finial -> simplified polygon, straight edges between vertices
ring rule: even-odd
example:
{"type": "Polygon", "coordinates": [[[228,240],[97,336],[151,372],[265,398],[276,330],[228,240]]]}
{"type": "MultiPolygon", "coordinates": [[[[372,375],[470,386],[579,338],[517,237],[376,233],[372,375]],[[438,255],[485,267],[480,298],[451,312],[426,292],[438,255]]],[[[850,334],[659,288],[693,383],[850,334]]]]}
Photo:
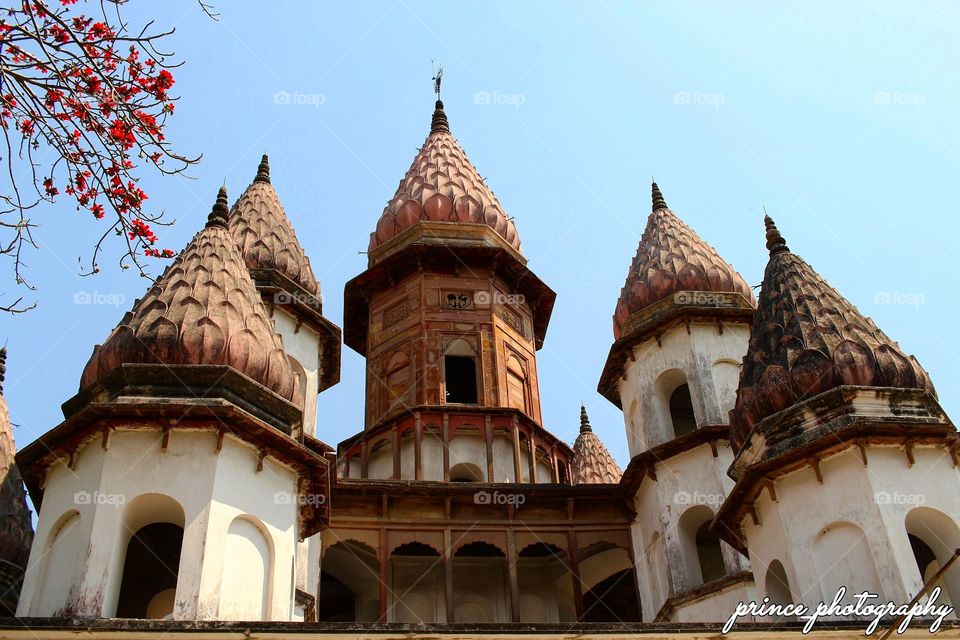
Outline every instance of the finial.
{"type": "Polygon", "coordinates": [[[668,208],[663,196],[656,182],[652,180],[652,211],[655,211],[668,208]]]}
{"type": "Polygon", "coordinates": [[[216,226],[227,228],[227,224],[229,209],[228,204],[226,187],[222,186],[219,190],[216,201],[208,217],[208,220],[205,226],[208,228],[216,226]]]}
{"type": "Polygon", "coordinates": [[[592,428],[589,422],[589,419],[584,405],[581,403],[580,414],[580,434],[592,432],[592,428]]]}
{"type": "Polygon", "coordinates": [[[437,98],[431,124],[431,133],[442,132],[450,132],[448,119],[444,111],[444,106],[440,96],[440,91],[443,72],[443,67],[438,65],[435,70],[433,78],[434,88],[437,98]]]}
{"type": "Polygon", "coordinates": [[[7,349],[5,345],[2,347],[0,347],[0,394],[3,390],[3,384],[5,379],[6,365],[7,353],[7,349]]]}
{"type": "Polygon", "coordinates": [[[257,174],[253,182],[259,182],[270,183],[270,172],[268,155],[264,154],[259,164],[257,174]]]}
{"type": "Polygon", "coordinates": [[[778,253],[790,251],[784,239],[777,228],[772,218],[768,215],[764,208],[765,214],[764,219],[766,230],[766,247],[769,251],[771,257],[778,253]]]}

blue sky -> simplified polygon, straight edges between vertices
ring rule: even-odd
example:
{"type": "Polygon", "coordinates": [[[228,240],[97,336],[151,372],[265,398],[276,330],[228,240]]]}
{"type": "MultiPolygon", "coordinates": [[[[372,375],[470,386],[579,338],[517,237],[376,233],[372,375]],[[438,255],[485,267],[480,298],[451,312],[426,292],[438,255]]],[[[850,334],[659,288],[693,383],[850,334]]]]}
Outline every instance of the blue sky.
{"type": "MultiPolygon", "coordinates": [[[[193,0],[137,1],[122,6],[134,25],[155,18],[158,27],[177,26],[168,44],[186,63],[176,74],[175,92],[182,97],[167,133],[180,152],[204,155],[190,179],[145,177],[151,201],[178,221],[162,234],[163,244],[179,251],[201,226],[225,178],[233,201],[252,180],[261,153],[270,153],[272,178],[323,288],[325,315],[342,326],[342,285],[364,269],[369,234],[426,135],[432,110],[431,59],[445,66],[443,96],[452,130],[516,224],[532,268],[559,296],[538,361],[545,426],[570,442],[575,437],[581,397],[593,424],[622,466],[628,462],[621,412],[594,391],[612,338],[611,315],[650,209],[649,180],[654,174],[672,208],[753,284],[760,284],[764,265],[762,206],[775,218],[788,244],[929,370],[947,412],[960,417],[960,345],[956,339],[958,232],[955,191],[960,139],[957,123],[960,5],[953,3],[821,2],[747,3],[426,3],[404,0],[359,3],[219,2],[220,21],[209,21],[193,0]]],[[[21,448],[63,419],[59,405],[74,394],[89,354],[146,288],[146,282],[103,259],[101,275],[81,279],[77,267],[103,229],[64,202],[34,213],[41,248],[27,257],[29,278],[38,286],[39,307],[27,315],[0,318],[10,352],[5,390],[21,448]],[[75,303],[86,292],[100,304],[75,303]]],[[[332,445],[362,429],[363,359],[344,346],[342,382],[320,396],[321,438],[332,445]]],[[[14,292],[10,276],[0,284],[5,301],[14,292]]]]}

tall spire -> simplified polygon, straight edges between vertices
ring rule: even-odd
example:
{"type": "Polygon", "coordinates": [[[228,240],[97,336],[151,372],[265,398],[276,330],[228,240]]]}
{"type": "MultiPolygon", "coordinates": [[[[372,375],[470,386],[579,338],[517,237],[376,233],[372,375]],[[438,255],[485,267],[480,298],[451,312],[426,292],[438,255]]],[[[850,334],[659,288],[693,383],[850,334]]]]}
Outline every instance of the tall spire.
{"type": "Polygon", "coordinates": [[[667,209],[668,207],[662,194],[656,182],[652,181],[652,211],[657,211],[663,209],[667,209]]]}
{"type": "Polygon", "coordinates": [[[773,220],[770,216],[765,214],[764,220],[766,228],[766,247],[769,251],[770,256],[783,252],[789,252],[789,249],[784,239],[777,228],[773,220]]]}
{"type": "Polygon", "coordinates": [[[216,201],[212,208],[211,212],[208,216],[208,220],[205,226],[210,227],[218,226],[226,229],[227,227],[229,210],[226,187],[222,186],[219,190],[216,201]]]}
{"type": "Polygon", "coordinates": [[[270,183],[270,171],[268,155],[264,154],[258,167],[258,170],[254,182],[261,182],[270,183]]]}
{"type": "Polygon", "coordinates": [[[3,346],[0,350],[0,394],[2,394],[3,389],[3,385],[5,378],[6,367],[7,351],[6,346],[3,346]]]}
{"type": "Polygon", "coordinates": [[[592,432],[592,428],[589,422],[589,420],[585,406],[581,403],[580,414],[580,433],[582,434],[592,432]]]}

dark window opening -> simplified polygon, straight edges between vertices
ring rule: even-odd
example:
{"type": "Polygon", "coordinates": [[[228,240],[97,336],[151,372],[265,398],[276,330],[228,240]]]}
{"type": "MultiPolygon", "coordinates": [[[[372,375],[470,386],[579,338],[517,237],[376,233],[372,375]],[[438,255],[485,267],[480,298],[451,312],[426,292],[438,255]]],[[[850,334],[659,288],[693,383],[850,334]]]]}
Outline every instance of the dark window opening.
{"type": "Polygon", "coordinates": [[[127,548],[116,615],[121,618],[158,619],[172,614],[177,581],[183,535],[183,529],[175,524],[165,523],[154,523],[141,528],[132,537],[127,548]]]}
{"type": "Polygon", "coordinates": [[[583,595],[583,614],[581,622],[642,622],[638,595],[634,579],[634,573],[632,569],[624,569],[603,580],[583,595]]]}
{"type": "Polygon", "coordinates": [[[689,388],[688,384],[682,384],[670,395],[669,406],[674,432],[674,437],[679,437],[695,431],[697,427],[696,420],[692,404],[689,388]]]}
{"type": "Polygon", "coordinates": [[[475,362],[474,358],[463,356],[445,356],[444,365],[445,371],[446,403],[477,404],[477,378],[475,362]]]}
{"type": "Polygon", "coordinates": [[[320,592],[317,604],[317,614],[319,622],[353,622],[357,621],[356,608],[356,596],[345,584],[327,572],[321,572],[320,587],[320,592]]]}
{"type": "Polygon", "coordinates": [[[726,574],[719,537],[710,530],[710,521],[701,525],[696,534],[696,542],[698,558],[704,583],[723,577],[726,574]]]}
{"type": "Polygon", "coordinates": [[[922,578],[925,582],[928,577],[929,570],[932,564],[937,562],[936,555],[928,545],[920,538],[909,533],[908,536],[915,559],[922,578]]]}

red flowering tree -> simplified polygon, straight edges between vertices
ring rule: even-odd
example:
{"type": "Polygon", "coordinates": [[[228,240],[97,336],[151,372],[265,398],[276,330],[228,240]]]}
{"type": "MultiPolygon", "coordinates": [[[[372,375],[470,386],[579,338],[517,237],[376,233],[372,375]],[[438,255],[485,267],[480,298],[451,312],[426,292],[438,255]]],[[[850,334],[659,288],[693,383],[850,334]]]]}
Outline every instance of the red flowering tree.
{"type": "MultiPolygon", "coordinates": [[[[133,265],[145,274],[145,258],[172,257],[173,251],[160,247],[153,227],[164,224],[161,214],[146,210],[147,195],[138,185],[138,177],[145,166],[165,174],[179,174],[198,160],[174,152],[164,137],[164,127],[174,108],[171,54],[159,51],[158,43],[173,31],[152,32],[152,22],[137,31],[120,17],[118,2],[92,2],[94,13],[86,13],[87,4],[72,0],[38,0],[16,3],[11,9],[0,9],[0,124],[7,151],[0,146],[6,176],[0,177],[0,254],[11,258],[17,287],[33,288],[23,275],[23,250],[35,246],[33,209],[62,196],[75,200],[78,210],[110,224],[96,243],[82,274],[98,273],[98,256],[109,238],[118,236],[122,251],[120,263],[124,269],[133,265]]],[[[22,304],[22,297],[11,304],[0,303],[0,310],[19,312],[33,307],[22,304]]]]}

